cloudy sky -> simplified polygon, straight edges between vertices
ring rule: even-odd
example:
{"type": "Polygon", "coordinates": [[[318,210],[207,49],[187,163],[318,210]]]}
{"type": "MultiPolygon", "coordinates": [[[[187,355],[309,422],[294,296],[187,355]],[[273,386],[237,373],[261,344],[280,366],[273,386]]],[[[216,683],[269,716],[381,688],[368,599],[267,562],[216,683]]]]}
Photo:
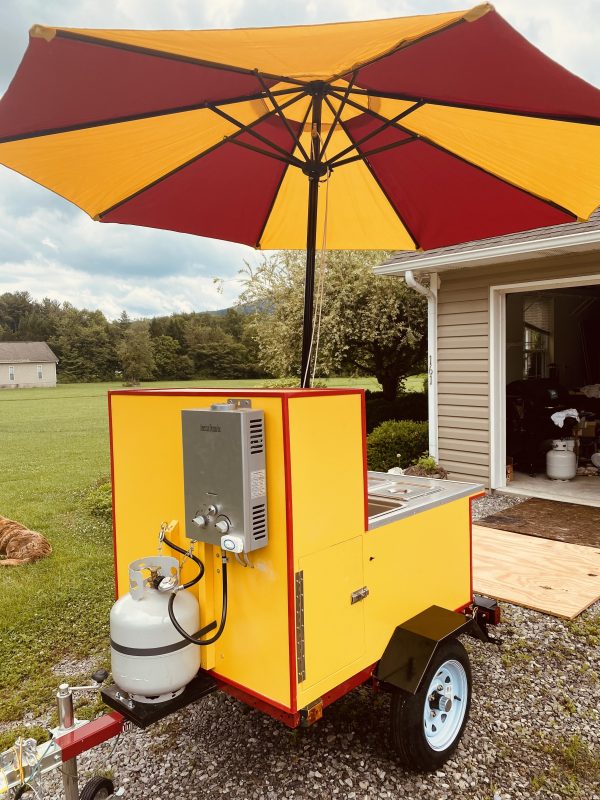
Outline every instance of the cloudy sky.
{"type": "MultiPolygon", "coordinates": [[[[47,296],[82,307],[100,308],[112,319],[124,309],[134,317],[184,311],[214,309],[230,305],[239,291],[237,273],[245,260],[254,261],[258,255],[244,246],[157,230],[95,223],[74,206],[0,165],[0,292],[25,290],[38,299],[47,296]],[[218,293],[213,278],[224,278],[222,293],[218,293]]],[[[27,46],[29,28],[34,23],[68,27],[133,28],[193,28],[258,26],[368,19],[436,12],[469,7],[456,0],[211,0],[0,0],[0,95],[5,91],[27,46]]],[[[496,0],[495,7],[512,25],[553,58],[594,85],[600,86],[600,62],[597,39],[600,28],[600,0],[579,0],[576,5],[563,0],[496,0]]]]}

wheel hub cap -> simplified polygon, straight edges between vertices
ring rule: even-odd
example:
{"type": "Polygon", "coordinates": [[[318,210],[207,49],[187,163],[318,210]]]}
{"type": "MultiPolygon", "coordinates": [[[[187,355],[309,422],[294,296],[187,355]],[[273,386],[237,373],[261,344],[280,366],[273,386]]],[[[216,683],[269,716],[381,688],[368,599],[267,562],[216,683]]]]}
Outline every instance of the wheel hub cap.
{"type": "Polygon", "coordinates": [[[456,660],[448,660],[440,665],[428,688],[423,715],[424,732],[429,745],[433,750],[442,751],[450,747],[459,735],[466,711],[468,696],[468,685],[466,673],[461,663],[456,660]]]}

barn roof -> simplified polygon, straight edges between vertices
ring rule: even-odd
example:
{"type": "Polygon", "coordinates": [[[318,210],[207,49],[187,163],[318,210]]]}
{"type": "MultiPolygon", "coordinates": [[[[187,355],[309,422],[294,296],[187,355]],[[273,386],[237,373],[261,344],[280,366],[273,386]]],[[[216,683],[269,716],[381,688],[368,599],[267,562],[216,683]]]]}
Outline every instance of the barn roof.
{"type": "Polygon", "coordinates": [[[46,363],[51,362],[58,363],[58,359],[46,342],[0,342],[0,363],[46,363]]]}

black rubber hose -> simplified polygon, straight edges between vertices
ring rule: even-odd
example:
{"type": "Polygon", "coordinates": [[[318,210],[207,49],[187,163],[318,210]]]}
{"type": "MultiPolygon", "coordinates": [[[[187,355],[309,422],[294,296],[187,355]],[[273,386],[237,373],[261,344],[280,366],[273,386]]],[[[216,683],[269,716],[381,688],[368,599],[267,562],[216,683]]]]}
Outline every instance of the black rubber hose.
{"type": "Polygon", "coordinates": [[[185,556],[189,557],[195,562],[199,569],[197,576],[190,581],[182,585],[182,589],[188,589],[200,581],[204,575],[205,569],[203,562],[196,556],[173,543],[165,537],[162,539],[167,546],[185,556]]]}
{"type": "Polygon", "coordinates": [[[210,645],[217,641],[222,634],[226,623],[228,599],[227,576],[227,561],[225,556],[222,562],[222,611],[220,624],[218,630],[211,638],[204,640],[196,639],[185,631],[178,622],[175,617],[173,608],[176,592],[174,592],[170,595],[168,603],[168,612],[171,622],[182,637],[191,643],[201,646],[210,645]]]}

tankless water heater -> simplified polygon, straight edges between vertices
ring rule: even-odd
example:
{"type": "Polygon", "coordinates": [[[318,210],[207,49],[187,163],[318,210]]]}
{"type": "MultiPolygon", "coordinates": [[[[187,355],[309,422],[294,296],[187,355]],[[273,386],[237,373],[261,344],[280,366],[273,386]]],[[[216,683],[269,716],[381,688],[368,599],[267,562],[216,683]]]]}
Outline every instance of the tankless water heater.
{"type": "Polygon", "coordinates": [[[264,414],[262,410],[252,409],[249,400],[234,400],[221,404],[216,404],[207,409],[182,410],[185,511],[186,536],[190,539],[220,546],[224,534],[243,542],[243,551],[247,553],[268,545],[264,414]]]}

